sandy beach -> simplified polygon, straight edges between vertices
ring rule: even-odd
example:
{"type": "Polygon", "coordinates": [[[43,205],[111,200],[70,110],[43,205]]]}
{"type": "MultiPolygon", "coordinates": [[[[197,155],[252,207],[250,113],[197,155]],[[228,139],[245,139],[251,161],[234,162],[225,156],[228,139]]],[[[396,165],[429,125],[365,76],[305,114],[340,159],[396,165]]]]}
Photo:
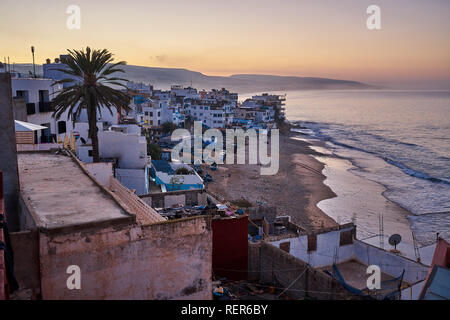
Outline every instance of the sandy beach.
{"type": "Polygon", "coordinates": [[[379,214],[383,212],[385,243],[385,247],[389,247],[387,238],[394,233],[399,233],[405,243],[413,244],[410,224],[407,217],[410,213],[395,203],[386,199],[382,194],[384,190],[383,186],[369,180],[359,177],[352,172],[352,165],[348,160],[337,157],[328,150],[324,142],[317,140],[306,140],[307,136],[293,132],[280,136],[280,164],[278,174],[271,176],[261,176],[259,165],[219,165],[218,171],[209,171],[213,178],[213,182],[208,185],[208,190],[217,196],[223,201],[233,201],[245,199],[254,205],[263,204],[276,207],[278,216],[286,215],[291,216],[293,222],[307,230],[316,230],[322,228],[350,222],[354,222],[357,226],[357,235],[359,239],[365,239],[375,245],[380,245],[379,235],[380,229],[379,214]]]}
{"type": "Polygon", "coordinates": [[[219,166],[217,171],[209,171],[213,178],[213,182],[208,185],[208,190],[223,200],[230,201],[244,199],[250,202],[254,205],[260,203],[276,207],[278,216],[287,215],[291,216],[293,222],[309,231],[324,227],[335,226],[336,222],[317,207],[317,203],[322,200],[331,198],[336,196],[334,192],[323,183],[325,177],[321,172],[325,166],[311,155],[321,155],[308,147],[307,142],[296,139],[297,134],[289,133],[280,136],[280,161],[278,174],[270,176],[260,176],[260,165],[229,165],[225,164],[219,166]]]}

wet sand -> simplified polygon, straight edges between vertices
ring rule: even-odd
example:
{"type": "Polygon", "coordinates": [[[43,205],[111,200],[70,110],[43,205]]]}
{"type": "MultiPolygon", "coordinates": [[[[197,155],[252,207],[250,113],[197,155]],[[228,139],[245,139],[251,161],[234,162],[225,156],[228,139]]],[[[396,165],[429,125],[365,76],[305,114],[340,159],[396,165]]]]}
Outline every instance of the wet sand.
{"type": "Polygon", "coordinates": [[[318,160],[326,164],[323,172],[328,178],[323,182],[336,192],[337,197],[320,201],[317,206],[341,224],[350,222],[354,222],[357,226],[357,237],[362,240],[372,238],[371,242],[378,247],[380,244],[379,236],[380,234],[380,214],[382,214],[383,222],[384,248],[388,248],[392,247],[388,243],[388,237],[394,234],[400,234],[403,242],[413,244],[412,234],[408,218],[410,212],[384,197],[383,193],[386,189],[382,185],[359,176],[351,172],[355,168],[349,161],[345,159],[327,156],[315,156],[318,160]]]}
{"type": "Polygon", "coordinates": [[[312,140],[307,136],[292,132],[280,137],[280,164],[278,174],[271,176],[260,176],[260,165],[219,165],[218,171],[209,171],[213,178],[213,182],[209,184],[208,190],[219,197],[223,201],[230,201],[244,199],[255,205],[259,203],[277,207],[277,216],[287,215],[292,217],[292,222],[307,230],[315,230],[325,227],[329,227],[350,222],[354,222],[357,226],[357,237],[378,246],[380,245],[380,230],[379,215],[383,214],[384,247],[389,249],[388,237],[396,232],[403,237],[403,243],[412,246],[413,241],[408,211],[383,196],[385,189],[382,185],[359,176],[352,172],[353,166],[348,160],[337,157],[326,147],[325,143],[319,140],[312,140]]]}
{"type": "Polygon", "coordinates": [[[291,133],[280,136],[280,157],[279,170],[276,175],[267,176],[260,175],[260,166],[247,164],[219,165],[217,171],[208,171],[213,178],[213,182],[208,184],[208,190],[222,200],[230,201],[244,199],[255,205],[261,203],[276,207],[278,216],[286,215],[291,216],[292,221],[307,230],[315,230],[325,227],[335,226],[336,222],[315,205],[322,200],[336,197],[335,193],[323,183],[325,177],[321,172],[325,166],[313,157],[321,155],[308,147],[309,143],[297,139],[298,134],[291,133]]]}

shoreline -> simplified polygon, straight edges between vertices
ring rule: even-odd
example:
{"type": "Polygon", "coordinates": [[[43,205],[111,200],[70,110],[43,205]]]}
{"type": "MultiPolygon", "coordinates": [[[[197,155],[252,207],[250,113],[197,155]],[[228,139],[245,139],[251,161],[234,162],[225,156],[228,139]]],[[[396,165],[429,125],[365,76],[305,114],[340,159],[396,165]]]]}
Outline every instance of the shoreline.
{"type": "Polygon", "coordinates": [[[244,199],[254,205],[261,204],[277,207],[277,216],[287,215],[291,216],[292,221],[306,230],[311,231],[344,223],[353,222],[357,225],[358,238],[366,240],[377,246],[380,242],[380,229],[379,212],[383,213],[383,222],[385,239],[384,246],[389,246],[387,238],[394,233],[400,233],[405,244],[413,244],[412,231],[412,226],[408,218],[412,213],[384,196],[385,186],[351,172],[357,168],[349,159],[339,156],[327,148],[326,141],[319,140],[300,132],[291,131],[280,136],[280,165],[279,172],[273,176],[259,176],[259,165],[219,165],[218,170],[210,172],[214,181],[208,186],[208,190],[217,195],[222,199],[232,202],[244,199]]]}
{"type": "Polygon", "coordinates": [[[311,143],[299,140],[297,133],[290,132],[285,134],[280,134],[280,160],[278,173],[272,176],[263,176],[259,175],[260,165],[241,165],[236,164],[230,165],[219,165],[217,171],[209,171],[214,181],[208,185],[208,190],[222,199],[231,202],[244,199],[254,205],[263,204],[276,207],[277,216],[290,215],[292,222],[309,231],[338,225],[336,221],[317,206],[320,201],[338,196],[324,182],[326,176],[321,172],[326,166],[313,157],[322,155],[310,148],[311,143]]]}

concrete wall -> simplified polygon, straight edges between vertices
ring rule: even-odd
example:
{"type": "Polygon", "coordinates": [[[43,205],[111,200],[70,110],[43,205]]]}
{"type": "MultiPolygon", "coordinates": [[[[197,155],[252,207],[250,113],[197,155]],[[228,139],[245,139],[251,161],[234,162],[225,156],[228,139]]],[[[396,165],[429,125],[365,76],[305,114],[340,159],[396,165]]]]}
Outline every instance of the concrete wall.
{"type": "Polygon", "coordinates": [[[39,262],[38,232],[35,230],[29,230],[25,231],[9,233],[12,247],[14,254],[14,273],[19,286],[19,290],[31,290],[31,293],[28,298],[36,299],[40,297],[40,285],[39,262]]]}
{"type": "Polygon", "coordinates": [[[147,164],[147,146],[145,138],[141,137],[140,134],[125,134],[120,132],[108,131],[99,131],[98,135],[99,143],[99,153],[102,158],[118,158],[118,167],[125,169],[143,169],[147,164]]]}
{"type": "Polygon", "coordinates": [[[100,163],[85,163],[83,164],[86,169],[104,186],[109,189],[109,185],[110,177],[114,176],[113,175],[113,172],[112,163],[98,162],[100,163]]]}
{"type": "Polygon", "coordinates": [[[308,245],[308,236],[304,235],[294,238],[290,238],[272,242],[273,245],[280,247],[280,243],[290,242],[290,254],[310,264],[311,266],[316,267],[330,266],[335,262],[334,257],[337,251],[337,263],[346,261],[352,258],[354,254],[353,244],[340,246],[340,233],[352,230],[352,227],[336,230],[320,234],[316,234],[317,238],[317,249],[309,252],[307,251],[308,245]]]}
{"type": "Polygon", "coordinates": [[[185,205],[190,206],[194,204],[192,203],[197,203],[197,205],[204,206],[207,204],[207,193],[203,190],[182,190],[180,191],[171,191],[163,193],[158,193],[142,195],[140,196],[142,200],[152,207],[163,208],[169,208],[173,205],[185,205]]]}
{"type": "Polygon", "coordinates": [[[127,169],[117,168],[115,169],[116,179],[118,180],[125,186],[129,189],[134,189],[137,195],[148,194],[148,179],[146,167],[145,167],[141,169],[127,169]]]}
{"type": "Polygon", "coordinates": [[[251,280],[259,280],[261,275],[260,274],[260,243],[256,243],[248,241],[248,279],[251,280]]]}
{"type": "Polygon", "coordinates": [[[355,241],[354,246],[354,257],[361,262],[368,265],[376,265],[380,266],[382,272],[397,277],[405,270],[405,272],[403,280],[412,284],[425,279],[429,269],[430,268],[414,261],[370,245],[360,241],[355,241]]]}
{"type": "Polygon", "coordinates": [[[17,158],[16,143],[12,98],[11,79],[9,74],[5,73],[0,73],[0,158],[0,171],[3,171],[4,197],[7,219],[10,231],[19,231],[18,210],[18,206],[19,184],[17,158]]]}
{"type": "Polygon", "coordinates": [[[382,272],[397,278],[405,269],[404,281],[413,284],[424,279],[428,271],[428,267],[409,259],[354,239],[352,244],[340,245],[340,233],[352,231],[352,227],[344,227],[344,228],[317,234],[317,246],[316,250],[308,252],[308,236],[303,234],[298,237],[290,238],[272,242],[270,243],[279,248],[282,243],[289,242],[290,246],[289,253],[295,257],[309,264],[314,267],[321,267],[330,266],[334,263],[339,263],[354,259],[366,265],[378,265],[382,272]]]}
{"type": "Polygon", "coordinates": [[[28,203],[30,201],[26,199],[20,193],[18,203],[18,212],[19,230],[29,230],[34,229],[36,228],[36,224],[32,212],[30,212],[29,207],[30,207],[28,203]]]}
{"type": "Polygon", "coordinates": [[[260,282],[275,286],[281,288],[289,288],[286,292],[289,296],[295,299],[312,298],[330,300],[358,299],[359,297],[352,295],[335,280],[323,272],[310,267],[304,262],[280,249],[266,242],[259,242],[259,264],[260,282]]]}
{"type": "Polygon", "coordinates": [[[27,111],[26,107],[25,100],[24,98],[13,98],[13,105],[14,119],[17,120],[27,122],[27,111]]]}
{"type": "Polygon", "coordinates": [[[200,217],[172,222],[166,222],[143,227],[138,226],[110,227],[101,229],[83,230],[66,234],[40,234],[41,277],[42,295],[43,299],[211,299],[211,265],[212,245],[210,225],[206,218],[200,217]],[[69,290],[66,285],[67,277],[66,270],[69,265],[78,265],[81,270],[81,290],[69,290]]]}

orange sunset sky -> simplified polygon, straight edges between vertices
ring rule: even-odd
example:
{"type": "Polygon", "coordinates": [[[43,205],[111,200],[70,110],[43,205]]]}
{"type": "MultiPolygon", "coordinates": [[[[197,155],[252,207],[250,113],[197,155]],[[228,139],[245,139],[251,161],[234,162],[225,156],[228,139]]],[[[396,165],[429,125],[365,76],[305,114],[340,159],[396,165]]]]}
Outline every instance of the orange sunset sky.
{"type": "Polygon", "coordinates": [[[119,59],[134,65],[191,69],[210,75],[229,75],[239,73],[248,73],[326,77],[361,81],[373,84],[450,89],[450,0],[389,0],[318,0],[314,1],[288,0],[230,0],[226,1],[186,0],[161,1],[157,0],[98,1],[76,0],[65,1],[35,0],[2,0],[2,16],[0,20],[0,58],[9,57],[13,63],[31,63],[30,45],[34,45],[36,49],[36,62],[40,64],[47,58],[55,58],[69,47],[78,49],[88,45],[95,48],[107,48],[119,59]],[[366,10],[371,3],[381,7],[381,30],[369,31],[366,26],[367,15],[366,10]],[[70,30],[66,27],[67,7],[72,4],[81,7],[81,30],[70,30]]]}

